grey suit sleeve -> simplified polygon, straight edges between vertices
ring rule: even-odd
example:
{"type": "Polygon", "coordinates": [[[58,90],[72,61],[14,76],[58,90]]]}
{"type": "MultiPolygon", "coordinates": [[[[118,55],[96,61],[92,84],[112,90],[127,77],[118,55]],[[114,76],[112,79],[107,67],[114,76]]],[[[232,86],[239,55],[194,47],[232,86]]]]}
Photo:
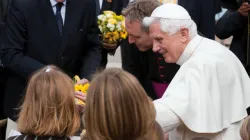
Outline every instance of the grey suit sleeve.
{"type": "Polygon", "coordinates": [[[3,34],[3,41],[2,46],[0,50],[2,55],[2,61],[5,66],[12,71],[22,77],[27,78],[36,70],[42,67],[44,65],[30,57],[26,56],[24,52],[28,45],[28,32],[26,27],[24,11],[21,11],[25,8],[19,8],[25,3],[20,3],[16,0],[12,0],[12,4],[11,5],[8,13],[5,32],[3,34]]]}

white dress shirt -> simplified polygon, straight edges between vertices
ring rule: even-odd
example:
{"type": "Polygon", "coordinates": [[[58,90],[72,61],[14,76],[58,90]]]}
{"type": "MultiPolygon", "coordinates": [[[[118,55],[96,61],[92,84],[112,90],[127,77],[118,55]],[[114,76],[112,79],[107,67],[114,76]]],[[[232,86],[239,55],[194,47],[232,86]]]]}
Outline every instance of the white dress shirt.
{"type": "MultiPolygon", "coordinates": [[[[63,25],[65,21],[66,7],[66,0],[63,2],[63,5],[61,9],[61,13],[63,22],[63,25]]],[[[56,14],[56,7],[57,1],[55,0],[50,0],[53,10],[54,14],[56,14]]]]}
{"type": "Polygon", "coordinates": [[[103,0],[99,0],[100,9],[102,9],[103,0]]]}

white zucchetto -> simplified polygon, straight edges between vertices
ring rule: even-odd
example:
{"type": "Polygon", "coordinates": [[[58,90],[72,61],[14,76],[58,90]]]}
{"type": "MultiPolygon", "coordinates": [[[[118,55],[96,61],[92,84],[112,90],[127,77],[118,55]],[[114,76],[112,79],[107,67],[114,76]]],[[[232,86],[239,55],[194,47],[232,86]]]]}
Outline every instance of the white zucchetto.
{"type": "Polygon", "coordinates": [[[181,6],[177,4],[169,3],[162,5],[158,7],[152,12],[151,17],[161,18],[174,19],[178,19],[178,20],[182,19],[187,20],[191,19],[190,15],[189,14],[186,9],[185,9],[181,6]]]}

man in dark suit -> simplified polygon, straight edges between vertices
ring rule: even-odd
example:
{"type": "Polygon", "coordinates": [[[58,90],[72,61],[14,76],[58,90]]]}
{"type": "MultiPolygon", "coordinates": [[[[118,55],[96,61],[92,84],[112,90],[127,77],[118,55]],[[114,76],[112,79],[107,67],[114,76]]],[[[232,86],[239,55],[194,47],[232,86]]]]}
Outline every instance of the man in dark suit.
{"type": "MultiPolygon", "coordinates": [[[[230,38],[228,37],[233,36],[233,39],[231,44],[230,49],[239,59],[242,63],[242,64],[246,66],[247,58],[246,51],[247,53],[247,42],[248,22],[248,12],[250,9],[250,5],[242,0],[236,1],[231,1],[233,0],[229,1],[227,2],[229,3],[224,2],[222,7],[231,8],[226,11],[226,12],[218,21],[216,27],[216,34],[218,38],[223,39],[230,38]]],[[[250,74],[250,71],[247,69],[248,74],[250,74]]]]}
{"type": "MultiPolygon", "coordinates": [[[[0,97],[1,95],[0,102],[0,139],[5,139],[6,120],[5,117],[3,110],[4,94],[1,94],[0,97]]],[[[3,91],[5,83],[5,75],[4,75],[5,73],[1,67],[0,70],[0,93],[3,93],[3,91]]],[[[4,23],[0,21],[0,48],[1,46],[2,35],[4,28],[4,23]]]]}
{"type": "Polygon", "coordinates": [[[178,0],[178,4],[185,8],[189,13],[192,19],[193,19],[197,26],[197,30],[203,35],[208,38],[213,39],[215,38],[215,14],[221,11],[221,8],[218,0],[178,0]]]}
{"type": "Polygon", "coordinates": [[[17,113],[16,109],[20,103],[20,99],[24,96],[25,91],[24,91],[27,81],[33,72],[46,65],[51,64],[58,66],[67,74],[72,77],[77,74],[82,78],[86,78],[90,80],[91,76],[96,70],[100,63],[101,57],[99,45],[97,21],[96,20],[95,1],[91,0],[13,0],[7,15],[6,31],[3,37],[3,46],[1,47],[2,59],[4,65],[8,68],[9,72],[5,93],[5,113],[10,119],[16,121],[17,113]]]}
{"type": "Polygon", "coordinates": [[[6,13],[7,13],[9,6],[11,2],[11,0],[0,0],[0,21],[4,21],[6,17],[6,13]]]}
{"type": "MultiPolygon", "coordinates": [[[[121,10],[128,4],[124,2],[127,0],[95,0],[96,4],[96,10],[97,16],[103,13],[103,11],[107,11],[107,10],[115,12],[118,16],[119,15],[121,14],[121,10]]],[[[116,50],[119,45],[120,44],[111,44],[103,43],[102,46],[101,50],[102,54],[101,69],[105,69],[108,61],[107,58],[108,58],[108,54],[113,55],[115,54],[116,50]]]]}
{"type": "Polygon", "coordinates": [[[134,75],[140,82],[149,96],[153,99],[157,99],[161,97],[169,84],[175,75],[179,68],[179,66],[175,64],[166,63],[161,55],[157,54],[152,51],[153,41],[149,34],[149,30],[143,27],[141,20],[145,17],[150,16],[153,10],[157,7],[161,5],[161,3],[157,1],[147,0],[142,1],[136,1],[129,3],[127,7],[122,11],[123,15],[126,17],[125,22],[125,27],[128,34],[128,44],[125,40],[122,44],[122,48],[124,52],[125,51],[122,55],[123,60],[122,58],[123,68],[124,69],[134,75]],[[124,66],[124,59],[126,64],[124,66]]]}
{"type": "MultiPolygon", "coordinates": [[[[3,108],[3,102],[4,100],[1,95],[0,104],[0,120],[4,118],[4,116],[3,113],[4,115],[2,108],[3,110],[2,106],[3,108]]],[[[2,36],[4,28],[4,23],[0,21],[0,48],[1,46],[2,36]]],[[[2,82],[2,78],[0,73],[0,82],[1,83],[0,87],[0,91],[3,91],[1,90],[3,87],[2,82]]],[[[0,67],[0,72],[1,72],[2,69],[0,67]]]]}

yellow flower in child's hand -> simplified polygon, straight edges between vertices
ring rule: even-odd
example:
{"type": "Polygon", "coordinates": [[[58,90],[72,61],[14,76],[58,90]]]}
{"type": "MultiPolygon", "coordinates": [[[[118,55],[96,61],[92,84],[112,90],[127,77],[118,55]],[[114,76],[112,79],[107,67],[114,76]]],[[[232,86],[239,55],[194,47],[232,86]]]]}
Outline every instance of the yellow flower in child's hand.
{"type": "Polygon", "coordinates": [[[86,83],[88,84],[84,84],[82,87],[81,91],[85,94],[87,94],[88,89],[90,85],[91,84],[86,83]]]}
{"type": "Polygon", "coordinates": [[[85,94],[87,94],[88,89],[90,85],[91,84],[85,84],[83,85],[75,85],[75,91],[79,91],[85,94]]]}
{"type": "Polygon", "coordinates": [[[80,91],[81,88],[80,85],[76,85],[74,86],[75,90],[76,91],[80,91]]]}
{"type": "MultiPolygon", "coordinates": [[[[87,84],[81,85],[75,85],[75,91],[79,91],[83,94],[87,94],[88,89],[90,85],[88,82],[87,84]]],[[[85,105],[85,102],[77,98],[75,98],[75,100],[76,104],[83,105],[85,105]]]]}
{"type": "Polygon", "coordinates": [[[84,107],[85,104],[86,103],[81,100],[76,98],[75,99],[75,103],[79,105],[83,105],[84,107]]]}

